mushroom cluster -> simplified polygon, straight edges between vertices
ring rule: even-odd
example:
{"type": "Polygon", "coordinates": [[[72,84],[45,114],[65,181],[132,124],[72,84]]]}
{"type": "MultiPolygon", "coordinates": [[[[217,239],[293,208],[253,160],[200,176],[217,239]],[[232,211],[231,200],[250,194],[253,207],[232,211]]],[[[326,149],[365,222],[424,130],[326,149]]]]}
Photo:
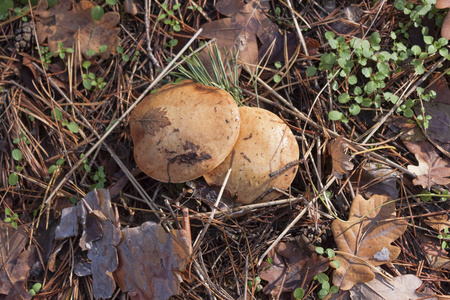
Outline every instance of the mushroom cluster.
{"type": "Polygon", "coordinates": [[[247,204],[257,201],[271,201],[280,194],[273,189],[287,189],[296,175],[297,166],[278,171],[299,158],[299,148],[294,136],[289,128],[278,116],[264,109],[247,107],[238,107],[233,98],[223,90],[186,80],[178,84],[168,84],[157,92],[146,97],[136,106],[131,115],[130,124],[131,133],[134,144],[134,157],[139,168],[150,177],[160,181],[174,183],[183,182],[203,176],[209,185],[222,185],[231,162],[232,171],[226,187],[227,191],[241,204],[247,204]]]}

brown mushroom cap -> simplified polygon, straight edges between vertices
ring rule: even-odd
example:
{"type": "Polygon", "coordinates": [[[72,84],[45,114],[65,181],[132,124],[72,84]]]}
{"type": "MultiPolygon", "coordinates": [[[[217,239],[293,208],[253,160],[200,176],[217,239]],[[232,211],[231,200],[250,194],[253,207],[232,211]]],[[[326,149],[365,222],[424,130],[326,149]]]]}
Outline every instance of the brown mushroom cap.
{"type": "MultiPolygon", "coordinates": [[[[269,177],[269,175],[299,158],[299,150],[297,141],[288,126],[276,115],[264,109],[248,107],[240,107],[241,124],[239,137],[234,148],[234,155],[231,174],[225,187],[232,195],[237,197],[237,201],[242,204],[248,204],[263,196],[261,202],[271,201],[279,196],[278,192],[267,193],[272,186],[281,189],[289,188],[297,172],[297,166],[286,170],[277,176],[269,177]]],[[[209,185],[222,185],[230,164],[232,153],[218,167],[204,176],[209,185]]]]}
{"type": "Polygon", "coordinates": [[[131,135],[134,142],[134,157],[139,168],[149,176],[159,181],[177,183],[194,179],[212,170],[224,160],[231,151],[239,135],[240,119],[237,105],[232,97],[226,92],[218,88],[206,86],[190,81],[185,81],[177,85],[165,86],[156,93],[146,97],[132,111],[130,122],[131,135]]]}

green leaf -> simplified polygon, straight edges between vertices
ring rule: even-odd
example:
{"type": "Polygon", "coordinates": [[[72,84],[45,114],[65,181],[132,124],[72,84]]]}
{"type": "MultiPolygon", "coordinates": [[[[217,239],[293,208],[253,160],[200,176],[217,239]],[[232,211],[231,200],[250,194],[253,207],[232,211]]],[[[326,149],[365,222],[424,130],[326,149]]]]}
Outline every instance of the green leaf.
{"type": "Polygon", "coordinates": [[[305,292],[303,288],[296,288],[294,291],[293,295],[295,299],[303,299],[303,298],[305,294],[305,292]]]}
{"type": "Polygon", "coordinates": [[[435,39],[431,36],[424,36],[423,39],[426,44],[432,44],[434,40],[435,39]]]}
{"type": "Polygon", "coordinates": [[[74,133],[78,133],[79,131],[78,125],[74,122],[70,122],[67,126],[70,131],[74,133]]]}
{"type": "Polygon", "coordinates": [[[342,94],[338,96],[338,99],[339,103],[347,103],[350,99],[350,95],[347,93],[342,93],[342,94]]]}
{"type": "Polygon", "coordinates": [[[62,117],[62,112],[59,110],[55,108],[52,112],[52,114],[53,118],[57,121],[61,121],[62,117]]]}
{"type": "Polygon", "coordinates": [[[333,250],[329,248],[326,250],[327,255],[329,258],[333,258],[335,257],[335,253],[334,250],[333,250]]]}
{"type": "Polygon", "coordinates": [[[358,81],[356,76],[354,75],[352,75],[348,77],[348,83],[351,85],[355,85],[358,81]]]}
{"type": "Polygon", "coordinates": [[[381,40],[380,36],[378,32],[374,32],[369,39],[369,40],[372,44],[377,45],[381,42],[381,40]]]}
{"type": "Polygon", "coordinates": [[[275,83],[277,83],[281,81],[281,76],[277,74],[276,74],[273,79],[275,83]]]}
{"type": "Polygon", "coordinates": [[[331,121],[337,121],[342,119],[343,115],[343,113],[340,113],[342,112],[332,110],[332,111],[329,112],[329,116],[328,116],[331,121]]]}
{"type": "Polygon", "coordinates": [[[87,79],[85,79],[84,81],[83,79],[83,83],[82,81],[84,87],[86,90],[90,90],[92,87],[91,81],[87,79]]]}
{"type": "Polygon", "coordinates": [[[370,107],[372,104],[372,100],[369,98],[364,98],[361,103],[361,106],[366,107],[370,107]]]}
{"type": "Polygon", "coordinates": [[[169,41],[169,45],[172,47],[176,46],[178,44],[178,40],[177,39],[173,39],[169,41]]]}
{"type": "Polygon", "coordinates": [[[318,279],[319,283],[321,283],[329,281],[329,277],[325,274],[323,273],[319,273],[317,276],[317,281],[318,279]]]}
{"type": "Polygon", "coordinates": [[[373,81],[369,81],[364,87],[364,91],[368,94],[370,94],[376,91],[376,85],[373,81]]]}
{"type": "Polygon", "coordinates": [[[177,24],[173,26],[173,30],[177,32],[181,31],[181,28],[179,24],[177,24]]]}
{"type": "Polygon", "coordinates": [[[112,6],[116,5],[116,0],[106,0],[106,2],[107,4],[112,6]]]}
{"type": "Polygon", "coordinates": [[[274,66],[278,69],[280,69],[282,66],[281,62],[278,61],[274,63],[274,66]]]}
{"type": "Polygon", "coordinates": [[[95,51],[96,50],[90,49],[86,52],[86,55],[90,56],[94,56],[96,54],[95,51]]]}
{"type": "Polygon", "coordinates": [[[35,292],[39,292],[41,290],[42,286],[42,284],[40,283],[35,283],[32,288],[35,292]]]}
{"type": "Polygon", "coordinates": [[[119,54],[123,54],[124,52],[124,51],[123,47],[119,46],[117,46],[116,49],[119,54]]]}
{"type": "Polygon", "coordinates": [[[361,109],[359,105],[357,104],[352,104],[349,109],[350,114],[354,115],[358,115],[360,113],[361,109]]]}
{"type": "Polygon", "coordinates": [[[318,296],[320,300],[321,299],[325,298],[328,294],[328,290],[322,289],[318,292],[318,296]]]}
{"type": "Polygon", "coordinates": [[[19,149],[15,149],[12,151],[12,155],[13,159],[19,162],[21,159],[22,161],[23,156],[20,150],[19,149]]]}
{"type": "Polygon", "coordinates": [[[332,260],[331,263],[336,269],[340,268],[340,261],[336,259],[337,260],[332,260]]]}
{"type": "Polygon", "coordinates": [[[364,76],[368,78],[370,78],[370,77],[372,73],[372,68],[368,67],[363,67],[361,71],[364,76]]]}
{"type": "Polygon", "coordinates": [[[411,108],[407,108],[403,111],[403,115],[408,118],[411,118],[414,114],[413,110],[409,109],[411,108]]]}
{"type": "Polygon", "coordinates": [[[51,174],[53,173],[57,170],[57,166],[55,165],[51,165],[48,170],[48,173],[51,174]]]}
{"type": "Polygon", "coordinates": [[[102,18],[104,14],[104,11],[102,7],[97,5],[98,6],[93,7],[91,11],[91,17],[94,19],[92,20],[100,21],[102,18]]]}
{"type": "Polygon", "coordinates": [[[101,45],[99,48],[99,52],[102,53],[106,51],[108,47],[107,45],[101,45]]]}
{"type": "Polygon", "coordinates": [[[8,178],[8,181],[9,185],[16,185],[18,181],[19,177],[17,173],[11,173],[8,178]]]}
{"type": "Polygon", "coordinates": [[[84,69],[85,68],[87,71],[88,69],[91,65],[91,62],[89,61],[84,61],[82,65],[84,69]]]}
{"type": "Polygon", "coordinates": [[[335,37],[335,33],[331,31],[327,31],[325,34],[325,38],[328,40],[336,38],[335,37]]]}
{"type": "Polygon", "coordinates": [[[310,77],[314,76],[317,72],[317,70],[315,66],[312,65],[308,67],[306,71],[307,75],[310,77]]]}
{"type": "Polygon", "coordinates": [[[395,8],[399,10],[403,10],[406,6],[406,0],[395,0],[394,3],[395,8]]]}
{"type": "Polygon", "coordinates": [[[337,286],[333,286],[330,288],[330,292],[333,293],[333,294],[338,292],[339,291],[339,287],[337,286]]]}
{"type": "Polygon", "coordinates": [[[4,220],[4,222],[9,223],[13,220],[9,217],[6,217],[4,220]]]}
{"type": "Polygon", "coordinates": [[[0,3],[0,20],[2,20],[8,18],[9,14],[9,9],[12,9],[14,6],[14,4],[12,0],[1,0],[0,3]]]}
{"type": "Polygon", "coordinates": [[[315,248],[316,253],[320,254],[320,255],[324,253],[324,248],[322,247],[318,247],[320,246],[316,247],[315,248]]]}

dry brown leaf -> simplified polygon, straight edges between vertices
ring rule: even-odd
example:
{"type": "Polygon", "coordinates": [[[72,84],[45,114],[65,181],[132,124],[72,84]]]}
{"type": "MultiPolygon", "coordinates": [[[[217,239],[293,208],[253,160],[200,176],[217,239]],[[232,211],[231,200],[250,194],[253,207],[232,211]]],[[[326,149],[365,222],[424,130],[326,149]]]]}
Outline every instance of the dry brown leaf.
{"type": "Polygon", "coordinates": [[[226,49],[227,53],[234,53],[235,50],[239,51],[239,60],[251,65],[257,64],[258,60],[258,39],[262,45],[269,45],[279,36],[278,27],[268,18],[264,15],[263,8],[258,1],[252,1],[246,4],[238,0],[222,0],[217,3],[216,8],[221,14],[231,17],[225,18],[203,25],[203,31],[201,35],[206,38],[216,38],[217,47],[221,50],[226,49]]]}
{"type": "Polygon", "coordinates": [[[328,148],[332,158],[332,164],[333,174],[337,179],[342,179],[343,175],[346,174],[353,169],[354,165],[350,161],[351,157],[344,152],[345,147],[345,143],[342,143],[343,137],[342,135],[338,137],[333,141],[329,142],[328,148]]]}
{"type": "Polygon", "coordinates": [[[297,287],[302,287],[306,290],[313,277],[327,269],[329,265],[329,260],[308,249],[305,245],[300,245],[296,243],[279,243],[276,247],[269,252],[268,257],[273,260],[271,264],[265,262],[261,265],[262,271],[260,275],[261,279],[268,281],[268,284],[264,287],[263,292],[267,294],[277,295],[281,292],[289,292],[294,291],[297,287]]]}
{"type": "Polygon", "coordinates": [[[29,270],[36,261],[34,247],[31,245],[29,249],[25,249],[28,243],[29,238],[24,227],[20,226],[17,230],[0,220],[0,295],[7,295],[5,299],[31,299],[31,296],[25,286],[29,270]]]}
{"type": "Polygon", "coordinates": [[[422,239],[421,247],[429,262],[431,268],[442,269],[450,270],[450,260],[448,256],[448,252],[441,247],[438,240],[429,238],[425,239],[422,239]]]}
{"type": "MultiPolygon", "coordinates": [[[[91,261],[91,269],[93,281],[93,292],[95,298],[107,298],[111,297],[117,283],[123,292],[128,292],[132,299],[166,299],[173,295],[179,293],[179,286],[182,280],[181,273],[185,271],[192,251],[189,235],[185,230],[173,230],[168,234],[161,225],[151,222],[146,222],[139,227],[120,229],[114,215],[108,190],[95,190],[86,195],[84,199],[78,203],[76,209],[67,207],[63,210],[61,222],[56,231],[59,239],[75,236],[78,231],[71,220],[80,220],[83,227],[83,234],[80,240],[81,249],[88,249],[88,257],[91,261]]],[[[85,270],[81,270],[83,274],[88,274],[85,270]]]]}
{"type": "Polygon", "coordinates": [[[441,158],[438,153],[432,145],[425,141],[418,142],[406,141],[402,141],[405,145],[415,156],[419,164],[418,166],[409,165],[407,169],[418,176],[412,181],[416,185],[422,185],[423,188],[428,189],[435,185],[446,185],[450,184],[450,164],[448,161],[441,158]]]}
{"type": "MultiPolygon", "coordinates": [[[[403,276],[394,277],[392,281],[389,281],[380,275],[377,274],[375,279],[369,282],[355,285],[350,292],[350,297],[354,300],[366,299],[377,300],[395,300],[406,299],[411,300],[429,296],[428,294],[421,293],[416,291],[422,284],[422,280],[416,276],[411,274],[401,275],[403,276]]],[[[429,297],[428,299],[438,299],[435,297],[429,297]]]]}
{"type": "Polygon", "coordinates": [[[153,222],[145,222],[140,227],[126,228],[122,230],[122,238],[121,243],[117,246],[120,265],[114,273],[114,278],[122,291],[128,291],[130,298],[134,300],[157,299],[165,300],[181,291],[179,286],[183,279],[182,273],[186,271],[186,267],[189,261],[188,259],[192,252],[191,243],[185,230],[172,230],[169,234],[164,230],[162,226],[153,222]]]}
{"type": "Polygon", "coordinates": [[[334,285],[339,286],[344,290],[348,290],[358,283],[363,283],[371,281],[375,278],[374,272],[364,262],[377,266],[384,264],[386,261],[379,261],[373,257],[385,248],[389,251],[388,261],[392,261],[397,258],[401,249],[390,244],[404,233],[407,227],[407,220],[395,218],[395,202],[387,203],[392,199],[384,195],[374,195],[369,200],[365,200],[361,195],[357,195],[354,199],[350,210],[350,214],[348,222],[344,222],[340,220],[334,220],[331,227],[338,250],[351,255],[336,255],[340,263],[340,267],[334,271],[333,280],[334,285]]]}
{"type": "Polygon", "coordinates": [[[441,215],[431,216],[426,219],[428,220],[424,220],[425,224],[435,229],[439,232],[443,231],[445,227],[450,227],[450,222],[448,219],[448,215],[444,214],[441,215]]]}
{"type": "Polygon", "coordinates": [[[101,58],[106,59],[114,52],[118,44],[118,34],[120,29],[116,27],[120,19],[119,13],[113,12],[105,13],[103,17],[100,21],[93,20],[91,16],[91,10],[96,5],[89,1],[82,1],[78,4],[71,1],[59,0],[53,7],[48,8],[47,0],[42,0],[35,12],[37,16],[36,29],[37,36],[40,43],[44,42],[47,38],[49,51],[58,52],[58,42],[62,42],[65,48],[70,48],[75,49],[79,45],[82,54],[86,56],[86,52],[92,49],[99,53],[99,47],[103,45],[107,45],[107,50],[99,54],[101,58]]]}
{"type": "Polygon", "coordinates": [[[400,177],[398,172],[387,166],[377,163],[370,162],[372,163],[366,163],[360,171],[354,173],[351,177],[351,181],[357,191],[357,194],[363,194],[366,198],[370,198],[373,194],[385,194],[389,196],[394,199],[398,198],[397,178],[400,177]]]}

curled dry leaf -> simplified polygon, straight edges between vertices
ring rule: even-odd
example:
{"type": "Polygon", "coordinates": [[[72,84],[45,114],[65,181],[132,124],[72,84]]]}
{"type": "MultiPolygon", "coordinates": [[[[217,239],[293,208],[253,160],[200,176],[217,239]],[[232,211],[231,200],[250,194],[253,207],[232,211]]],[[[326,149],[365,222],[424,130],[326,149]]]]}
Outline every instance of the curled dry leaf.
{"type": "MultiPolygon", "coordinates": [[[[56,231],[59,239],[76,236],[78,232],[77,226],[71,220],[79,220],[83,228],[83,234],[80,240],[80,247],[88,249],[88,257],[91,261],[91,270],[93,281],[93,292],[95,298],[108,298],[112,296],[117,283],[123,292],[129,292],[129,296],[133,299],[166,299],[171,296],[179,293],[179,285],[182,280],[181,274],[185,271],[188,259],[192,252],[189,234],[184,230],[172,230],[168,233],[158,224],[149,221],[138,227],[121,229],[115,218],[111,205],[110,196],[108,190],[95,190],[86,195],[83,201],[78,202],[76,209],[64,208],[61,222],[56,231]],[[86,242],[86,247],[82,244],[86,242]]],[[[81,270],[83,274],[90,274],[85,270],[81,270]]]]}
{"type": "Polygon", "coordinates": [[[354,165],[350,161],[351,157],[344,152],[345,148],[345,143],[342,142],[343,136],[341,135],[333,141],[329,143],[329,151],[331,155],[332,159],[332,171],[334,176],[339,179],[342,179],[343,175],[349,173],[353,169],[354,165]]]}
{"type": "Polygon", "coordinates": [[[280,243],[273,249],[269,252],[268,257],[272,259],[272,263],[265,262],[261,265],[262,271],[260,275],[261,279],[268,281],[268,284],[264,287],[263,292],[267,294],[277,295],[281,292],[288,292],[293,291],[299,287],[307,288],[313,277],[327,269],[329,265],[329,260],[311,251],[303,241],[299,239],[302,244],[294,243],[280,243]]]}
{"type": "Polygon", "coordinates": [[[34,247],[32,246],[28,249],[26,249],[29,240],[28,235],[23,225],[16,230],[2,221],[0,221],[0,252],[1,264],[0,271],[0,295],[6,295],[6,298],[0,297],[2,299],[31,299],[31,296],[25,286],[26,281],[28,276],[28,272],[32,266],[36,261],[34,247]]]}
{"type": "Polygon", "coordinates": [[[369,282],[355,285],[350,292],[350,296],[352,300],[369,299],[391,300],[406,299],[411,300],[426,297],[430,299],[438,299],[435,297],[428,297],[429,295],[415,291],[422,285],[422,280],[416,276],[411,274],[401,275],[403,276],[394,277],[392,281],[389,281],[380,275],[377,274],[375,279],[369,282]]]}
{"type": "Polygon", "coordinates": [[[235,50],[239,51],[239,60],[251,65],[257,64],[258,60],[258,46],[257,37],[263,46],[268,47],[277,36],[281,36],[278,32],[278,28],[269,18],[265,16],[259,1],[252,1],[246,4],[238,0],[223,0],[218,2],[216,8],[221,13],[231,18],[225,18],[203,25],[203,31],[201,35],[206,38],[215,38],[219,50],[226,49],[227,53],[234,53],[235,50]]]}
{"type": "Polygon", "coordinates": [[[431,216],[424,220],[425,224],[435,229],[439,232],[443,231],[445,227],[450,227],[450,222],[448,219],[448,215],[444,214],[441,215],[431,216]]]}
{"type": "Polygon", "coordinates": [[[58,42],[62,42],[65,48],[74,48],[79,46],[82,54],[86,56],[86,52],[91,49],[98,53],[100,45],[107,45],[107,50],[99,54],[101,58],[106,59],[114,52],[118,44],[118,34],[120,29],[116,27],[120,19],[119,13],[113,12],[105,13],[101,20],[97,21],[92,19],[91,11],[95,4],[89,1],[83,1],[76,3],[70,1],[60,0],[53,6],[49,9],[47,0],[42,0],[35,12],[37,16],[36,29],[38,40],[41,43],[47,39],[50,52],[58,52],[58,42]]]}
{"type": "Polygon", "coordinates": [[[450,162],[440,157],[438,153],[432,145],[425,141],[420,142],[402,141],[405,145],[415,156],[419,164],[418,166],[409,165],[408,170],[416,174],[417,178],[412,181],[416,185],[422,185],[423,188],[428,189],[435,185],[446,185],[450,184],[450,162]]]}
{"type": "Polygon", "coordinates": [[[119,257],[120,265],[114,273],[114,277],[122,291],[128,291],[130,298],[134,300],[157,299],[164,300],[180,292],[180,284],[183,280],[182,273],[186,271],[186,267],[189,261],[188,258],[191,254],[192,250],[188,233],[184,230],[171,230],[168,234],[161,225],[151,222],[145,222],[140,227],[126,228],[122,230],[122,242],[117,246],[119,257]]]}
{"type": "Polygon", "coordinates": [[[333,221],[331,228],[339,251],[347,253],[350,255],[337,255],[337,258],[340,262],[340,267],[334,271],[333,280],[334,285],[339,286],[344,290],[350,290],[355,284],[369,282],[375,278],[375,274],[366,263],[376,266],[384,264],[386,262],[375,260],[374,255],[379,252],[385,247],[389,250],[389,261],[396,259],[400,252],[399,248],[390,244],[404,233],[407,227],[407,222],[403,219],[395,218],[395,203],[390,201],[390,197],[383,195],[374,195],[369,200],[365,200],[361,195],[357,195],[354,199],[350,210],[350,214],[348,222],[344,222],[340,220],[333,221]]]}
{"type": "Polygon", "coordinates": [[[379,194],[384,194],[389,196],[394,199],[398,199],[397,178],[400,177],[399,173],[388,166],[376,163],[365,163],[361,171],[355,172],[351,177],[351,181],[354,185],[357,192],[357,194],[363,194],[366,198],[370,198],[372,195],[379,194]]]}

